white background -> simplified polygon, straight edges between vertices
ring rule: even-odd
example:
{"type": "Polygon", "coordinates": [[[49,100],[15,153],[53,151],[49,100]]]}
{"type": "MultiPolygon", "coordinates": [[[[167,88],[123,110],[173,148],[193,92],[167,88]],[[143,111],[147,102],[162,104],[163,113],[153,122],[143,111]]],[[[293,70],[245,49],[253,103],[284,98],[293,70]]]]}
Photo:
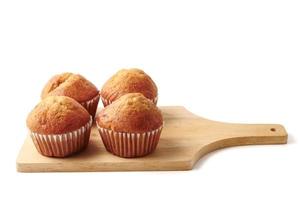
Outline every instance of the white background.
{"type": "Polygon", "coordinates": [[[300,161],[299,134],[300,72],[300,1],[284,0],[220,0],[194,1],[188,0],[176,1],[154,0],[148,1],[116,0],[100,1],[28,0],[24,1],[0,0],[0,67],[1,71],[0,84],[1,97],[0,182],[0,199],[89,199],[126,198],[137,199],[299,199],[300,161]],[[119,69],[126,67],[140,67],[153,77],[159,88],[159,105],[183,105],[193,112],[204,117],[222,121],[248,123],[282,123],[289,133],[288,145],[249,146],[229,148],[210,153],[200,160],[192,171],[178,172],[61,173],[41,173],[29,174],[16,172],[15,163],[18,152],[26,136],[25,120],[28,113],[39,100],[40,91],[47,80],[54,74],[69,71],[82,74],[100,88],[106,79],[119,69]]]}

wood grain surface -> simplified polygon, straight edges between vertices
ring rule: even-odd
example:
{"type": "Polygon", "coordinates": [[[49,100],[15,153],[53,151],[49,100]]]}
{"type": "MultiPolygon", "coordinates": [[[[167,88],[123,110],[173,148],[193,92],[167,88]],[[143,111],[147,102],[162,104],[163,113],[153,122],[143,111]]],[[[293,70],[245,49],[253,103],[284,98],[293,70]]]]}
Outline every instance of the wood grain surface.
{"type": "Polygon", "coordinates": [[[128,159],[115,156],[106,151],[100,137],[97,129],[95,125],[93,126],[89,145],[84,151],[67,158],[51,158],[40,155],[35,148],[29,134],[27,137],[21,149],[17,159],[17,171],[22,172],[76,172],[99,171],[139,171],[162,170],[190,170],[202,156],[214,150],[230,146],[268,144],[285,144],[287,141],[287,134],[283,126],[278,124],[240,124],[224,123],[210,120],[199,117],[187,111],[184,107],[176,106],[160,107],[163,113],[165,123],[158,146],[155,152],[145,157],[128,159]]]}

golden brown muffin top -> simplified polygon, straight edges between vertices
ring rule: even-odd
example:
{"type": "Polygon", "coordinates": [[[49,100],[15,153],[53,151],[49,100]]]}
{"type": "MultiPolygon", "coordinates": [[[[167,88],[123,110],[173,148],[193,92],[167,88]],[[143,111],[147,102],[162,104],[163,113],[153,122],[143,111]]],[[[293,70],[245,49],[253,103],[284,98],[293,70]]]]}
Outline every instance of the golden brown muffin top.
{"type": "Polygon", "coordinates": [[[48,96],[67,96],[72,98],[81,103],[89,100],[93,98],[99,93],[96,87],[89,81],[82,76],[78,74],[68,73],[64,73],[53,76],[44,87],[42,91],[41,98],[43,99],[48,96]]]}
{"type": "Polygon", "coordinates": [[[89,122],[90,118],[89,114],[83,106],[79,103],[73,99],[65,96],[49,96],[41,101],[30,113],[27,118],[27,127],[33,132],[43,134],[60,134],[76,130],[85,125],[89,122]]]}
{"type": "Polygon", "coordinates": [[[153,99],[157,97],[157,87],[151,77],[147,75],[144,71],[143,71],[139,69],[133,68],[131,69],[123,69],[119,71],[115,74],[108,80],[106,82],[102,88],[101,93],[101,95],[106,99],[110,99],[108,100],[113,101],[117,99],[121,96],[128,93],[141,93],[146,97],[150,99],[153,99]]]}
{"type": "Polygon", "coordinates": [[[131,93],[124,95],[100,111],[96,119],[99,126],[103,128],[110,129],[117,132],[141,133],[157,129],[163,124],[163,119],[162,115],[160,111],[151,100],[145,98],[142,94],[138,93],[131,93]]]}

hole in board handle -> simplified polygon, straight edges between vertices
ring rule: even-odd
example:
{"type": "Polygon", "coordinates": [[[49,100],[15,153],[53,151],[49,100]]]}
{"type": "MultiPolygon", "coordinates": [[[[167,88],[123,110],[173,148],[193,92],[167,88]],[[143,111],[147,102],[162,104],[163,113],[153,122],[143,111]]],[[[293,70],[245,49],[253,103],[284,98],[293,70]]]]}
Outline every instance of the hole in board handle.
{"type": "Polygon", "coordinates": [[[270,131],[275,132],[277,130],[275,128],[271,128],[270,131]]]}

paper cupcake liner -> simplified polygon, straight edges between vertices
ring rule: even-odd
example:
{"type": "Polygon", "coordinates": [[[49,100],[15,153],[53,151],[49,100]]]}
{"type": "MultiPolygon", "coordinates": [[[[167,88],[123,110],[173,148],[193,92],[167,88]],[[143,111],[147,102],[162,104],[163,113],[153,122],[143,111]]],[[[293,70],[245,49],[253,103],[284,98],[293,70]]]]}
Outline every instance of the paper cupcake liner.
{"type": "Polygon", "coordinates": [[[99,100],[100,96],[99,94],[97,95],[92,99],[85,102],[81,102],[81,104],[90,114],[94,118],[96,113],[99,100]]]}
{"type": "Polygon", "coordinates": [[[80,128],[74,131],[61,134],[59,134],[47,135],[38,133],[30,132],[30,135],[38,152],[45,156],[54,157],[65,157],[77,152],[83,149],[88,145],[90,134],[92,123],[92,117],[90,117],[90,119],[88,123],[80,128]]]}
{"type": "Polygon", "coordinates": [[[101,127],[97,125],[98,129],[104,145],[106,150],[118,156],[128,158],[139,157],[147,155],[151,153],[155,150],[159,140],[163,126],[162,126],[155,130],[147,132],[141,133],[131,133],[117,132],[107,129],[101,127]]]}
{"type": "MultiPolygon", "coordinates": [[[[105,107],[113,102],[113,101],[110,100],[105,98],[101,95],[99,96],[101,96],[101,100],[104,106],[105,107]]],[[[149,99],[156,105],[158,100],[158,96],[153,99],[149,99]]]]}

